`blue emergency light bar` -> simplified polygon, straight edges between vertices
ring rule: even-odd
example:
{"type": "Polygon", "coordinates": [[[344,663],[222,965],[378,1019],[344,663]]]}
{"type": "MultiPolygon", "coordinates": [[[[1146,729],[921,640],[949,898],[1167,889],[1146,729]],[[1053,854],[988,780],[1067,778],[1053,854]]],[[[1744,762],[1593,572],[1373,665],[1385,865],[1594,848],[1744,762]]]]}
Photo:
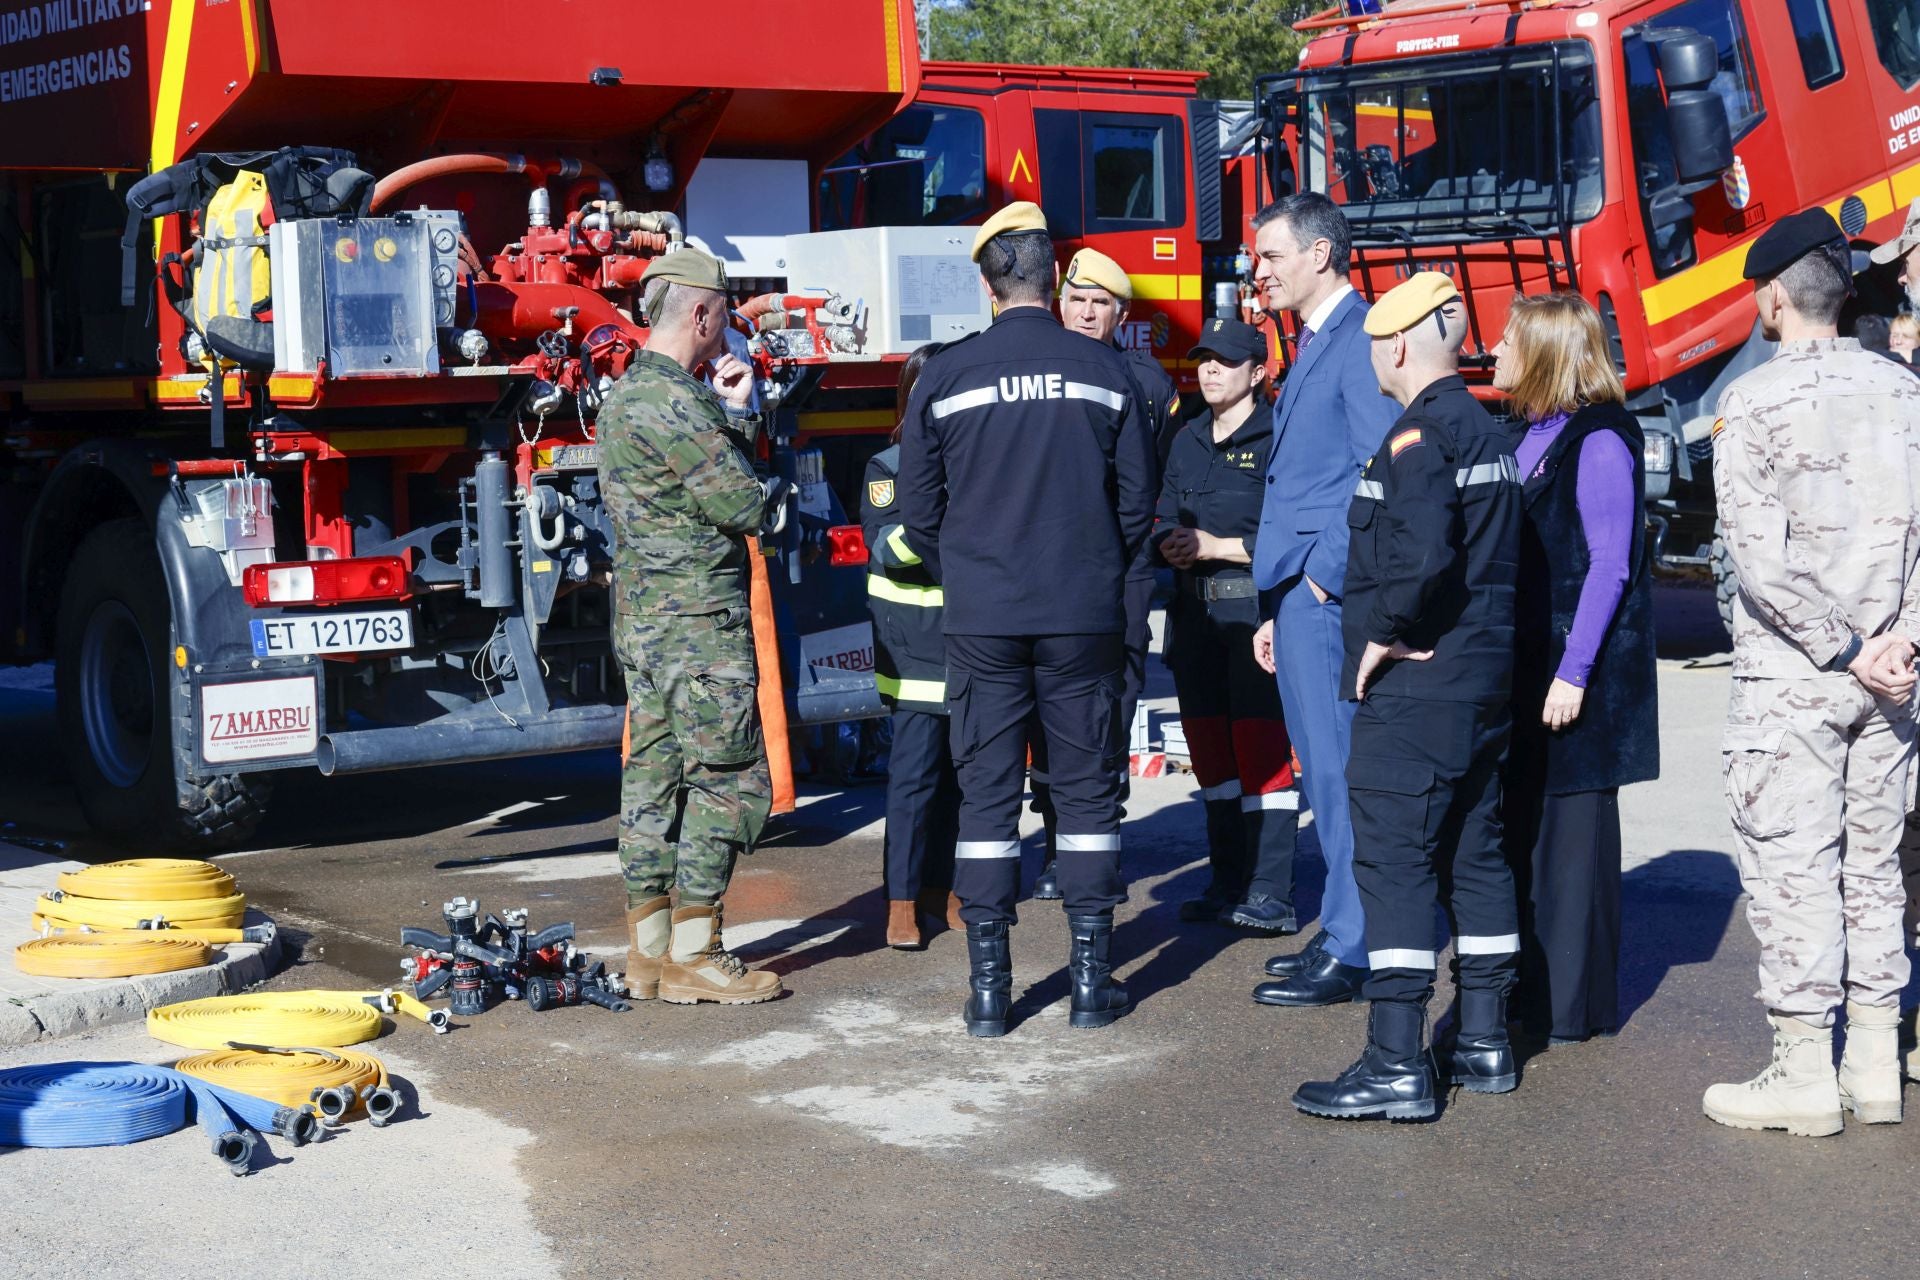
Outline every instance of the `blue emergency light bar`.
{"type": "Polygon", "coordinates": [[[1384,9],[1383,0],[1343,0],[1344,11],[1347,15],[1356,17],[1376,15],[1383,13],[1384,9]]]}

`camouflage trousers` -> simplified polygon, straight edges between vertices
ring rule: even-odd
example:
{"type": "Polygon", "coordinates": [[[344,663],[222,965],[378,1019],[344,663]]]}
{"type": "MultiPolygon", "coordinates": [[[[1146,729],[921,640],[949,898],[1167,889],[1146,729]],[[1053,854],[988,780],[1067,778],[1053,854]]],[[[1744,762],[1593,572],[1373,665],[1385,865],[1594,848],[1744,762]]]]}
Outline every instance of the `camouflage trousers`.
{"type": "Polygon", "coordinates": [[[1748,920],[1760,944],[1759,999],[1772,1011],[1826,1026],[1844,998],[1875,1006],[1896,1005],[1910,973],[1901,926],[1905,901],[1899,854],[1915,753],[1914,705],[1877,699],[1849,676],[1799,679],[1734,678],[1723,752],[1723,769],[1741,879],[1749,896],[1748,920]]]}
{"type": "Polygon", "coordinates": [[[716,903],[727,888],[737,856],[752,851],[770,812],[771,784],[757,708],[757,671],[747,608],[703,615],[634,614],[623,611],[615,627],[614,646],[627,681],[630,753],[622,774],[618,848],[630,907],[664,894],[677,885],[682,904],[716,903]]]}

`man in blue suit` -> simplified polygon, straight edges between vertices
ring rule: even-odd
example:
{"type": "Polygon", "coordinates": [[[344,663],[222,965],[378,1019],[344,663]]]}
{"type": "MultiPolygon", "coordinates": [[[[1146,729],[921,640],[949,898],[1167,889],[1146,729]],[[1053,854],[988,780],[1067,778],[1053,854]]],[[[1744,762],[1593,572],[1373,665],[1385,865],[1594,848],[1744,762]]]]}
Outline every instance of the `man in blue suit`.
{"type": "Polygon", "coordinates": [[[1256,214],[1256,281],[1269,311],[1292,310],[1301,322],[1296,355],[1277,408],[1262,518],[1254,549],[1253,574],[1269,619],[1255,635],[1256,659],[1275,674],[1327,871],[1319,932],[1301,953],[1272,958],[1265,968],[1276,980],[1255,988],[1255,1001],[1278,1006],[1321,1006],[1355,999],[1368,972],[1364,920],[1352,869],[1353,843],[1345,776],[1354,703],[1342,700],[1339,687],[1344,651],[1341,604],[1348,554],[1348,511],[1365,464],[1398,415],[1398,406],[1380,392],[1363,323],[1369,307],[1348,282],[1352,238],[1344,214],[1323,195],[1306,192],[1281,199],[1256,214]]]}

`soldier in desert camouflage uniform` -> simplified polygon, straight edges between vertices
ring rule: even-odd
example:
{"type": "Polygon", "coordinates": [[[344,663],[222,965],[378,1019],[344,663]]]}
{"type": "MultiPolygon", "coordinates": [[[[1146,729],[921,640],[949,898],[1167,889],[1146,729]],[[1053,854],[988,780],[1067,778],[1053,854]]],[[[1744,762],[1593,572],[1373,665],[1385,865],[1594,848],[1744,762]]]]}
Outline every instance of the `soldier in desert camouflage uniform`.
{"type": "Polygon", "coordinates": [[[781,993],[779,976],[750,970],[720,945],[721,903],[737,857],[752,850],[770,810],[771,786],[757,709],[757,676],[748,604],[748,536],[761,528],[772,495],[749,461],[751,370],[724,351],[729,302],[723,265],[690,247],[657,259],[642,277],[651,338],[598,414],[602,490],[615,530],[613,643],[627,681],[630,753],[622,774],[619,852],[625,878],[631,939],[627,982],[634,996],[676,1002],[758,1003],[781,993]],[[718,393],[689,372],[711,361],[718,393]],[[678,905],[670,908],[669,890],[678,886],[678,905]]]}
{"type": "Polygon", "coordinates": [[[1817,208],[1782,220],[1755,242],[1747,259],[1764,333],[1782,343],[1770,362],[1738,379],[1722,394],[1713,444],[1718,511],[1737,575],[1732,693],[1722,761],[1750,923],[1760,943],[1760,992],[1774,1030],[1773,1063],[1753,1081],[1711,1086],[1703,1101],[1707,1116],[1736,1127],[1816,1135],[1840,1132],[1844,1104],[1864,1123],[1901,1119],[1901,1079],[1897,1056],[1899,997],[1910,972],[1901,937],[1903,895],[1897,853],[1914,754],[1913,645],[1920,628],[1920,386],[1911,373],[1836,336],[1835,321],[1852,288],[1847,245],[1832,217],[1817,208]],[[1832,1056],[1834,1012],[1844,999],[1848,1013],[1845,1051],[1836,1077],[1832,1056]]]}

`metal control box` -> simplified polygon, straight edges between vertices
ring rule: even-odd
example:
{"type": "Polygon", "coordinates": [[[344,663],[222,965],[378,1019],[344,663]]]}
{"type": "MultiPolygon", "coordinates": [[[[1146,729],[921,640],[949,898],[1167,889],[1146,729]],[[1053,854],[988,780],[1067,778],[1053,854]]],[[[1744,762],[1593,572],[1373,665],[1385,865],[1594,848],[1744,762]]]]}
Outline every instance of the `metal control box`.
{"type": "Polygon", "coordinates": [[[274,224],[269,231],[277,371],[317,372],[323,361],[329,378],[429,376],[439,373],[434,280],[434,257],[428,220],[405,214],[390,218],[296,220],[274,224]]]}
{"type": "Polygon", "coordinates": [[[879,227],[792,235],[787,240],[788,292],[817,296],[833,295],[856,304],[856,312],[864,312],[864,323],[856,326],[857,350],[846,354],[870,356],[909,353],[928,342],[953,340],[984,329],[992,319],[989,296],[970,257],[973,227],[879,227]]]}

